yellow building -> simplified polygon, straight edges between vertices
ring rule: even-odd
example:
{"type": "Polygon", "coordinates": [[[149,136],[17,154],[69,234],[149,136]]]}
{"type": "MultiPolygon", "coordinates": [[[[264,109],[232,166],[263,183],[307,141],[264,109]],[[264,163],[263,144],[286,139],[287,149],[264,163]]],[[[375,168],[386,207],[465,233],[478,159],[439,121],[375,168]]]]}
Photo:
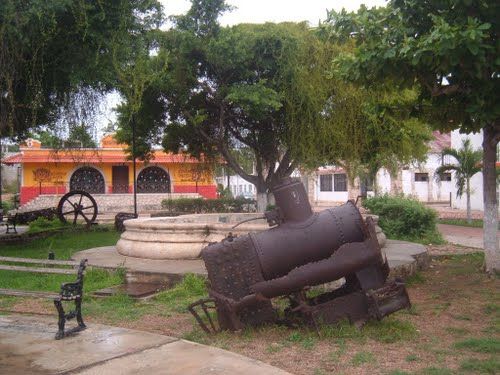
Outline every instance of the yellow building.
{"type": "MultiPolygon", "coordinates": [[[[112,135],[107,135],[101,140],[100,147],[93,149],[70,149],[58,150],[46,148],[38,141],[30,139],[20,147],[19,153],[6,158],[1,162],[5,164],[22,164],[22,176],[20,196],[20,203],[24,204],[42,194],[63,194],[71,190],[83,190],[93,194],[133,193],[133,174],[132,161],[128,159],[125,150],[125,145],[117,143],[112,135]]],[[[137,194],[164,193],[197,193],[206,198],[217,198],[216,185],[214,181],[212,170],[204,164],[188,155],[167,153],[159,151],[155,151],[152,159],[147,163],[137,161],[137,194]]]]}

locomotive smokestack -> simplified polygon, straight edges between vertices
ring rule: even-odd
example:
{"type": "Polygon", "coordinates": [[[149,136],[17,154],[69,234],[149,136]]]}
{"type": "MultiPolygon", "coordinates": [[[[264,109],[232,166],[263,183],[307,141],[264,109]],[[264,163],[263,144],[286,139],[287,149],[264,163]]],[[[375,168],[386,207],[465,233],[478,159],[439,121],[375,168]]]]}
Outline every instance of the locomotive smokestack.
{"type": "Polygon", "coordinates": [[[299,181],[301,180],[288,177],[281,180],[280,184],[273,188],[273,192],[277,206],[279,207],[285,222],[292,221],[303,221],[309,218],[313,213],[311,206],[308,200],[307,194],[303,184],[299,181]]]}

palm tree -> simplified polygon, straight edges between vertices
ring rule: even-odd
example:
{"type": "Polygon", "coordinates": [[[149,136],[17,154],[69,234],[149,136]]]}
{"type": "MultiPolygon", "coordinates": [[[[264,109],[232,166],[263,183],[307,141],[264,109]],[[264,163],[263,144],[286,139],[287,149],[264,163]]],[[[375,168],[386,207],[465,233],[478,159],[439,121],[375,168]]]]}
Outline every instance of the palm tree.
{"type": "Polygon", "coordinates": [[[471,145],[470,139],[466,138],[462,143],[462,147],[459,149],[445,148],[442,152],[443,157],[447,155],[451,156],[456,160],[457,164],[444,164],[437,168],[436,173],[438,178],[442,178],[443,174],[447,172],[454,172],[456,181],[457,193],[457,197],[461,197],[465,191],[467,202],[467,222],[472,223],[470,196],[471,192],[470,183],[470,179],[477,173],[481,171],[482,152],[479,150],[474,150],[471,145]]]}

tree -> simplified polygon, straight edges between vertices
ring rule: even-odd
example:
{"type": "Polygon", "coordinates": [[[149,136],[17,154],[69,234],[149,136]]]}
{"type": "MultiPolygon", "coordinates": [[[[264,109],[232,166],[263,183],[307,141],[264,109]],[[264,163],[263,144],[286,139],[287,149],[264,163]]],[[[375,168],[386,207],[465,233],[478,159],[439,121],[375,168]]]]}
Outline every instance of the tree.
{"type": "MultiPolygon", "coordinates": [[[[299,76],[299,67],[307,66],[317,44],[313,34],[305,24],[292,24],[240,25],[199,34],[197,29],[183,29],[179,23],[178,28],[167,33],[162,48],[168,51],[169,58],[168,77],[145,90],[142,106],[137,115],[138,127],[143,134],[164,134],[162,144],[166,150],[177,152],[181,151],[208,160],[217,159],[220,154],[235,172],[256,186],[261,211],[267,204],[267,192],[282,177],[290,175],[297,164],[287,146],[287,121],[293,117],[302,119],[304,126],[313,126],[312,114],[317,117],[320,109],[312,107],[313,91],[303,92],[297,81],[303,86],[306,73],[299,76]],[[251,149],[255,156],[256,174],[247,173],[238,162],[233,150],[243,147],[251,149]],[[296,100],[302,101],[299,106],[296,100]]],[[[138,149],[148,149],[151,145],[146,144],[151,136],[137,139],[145,144],[138,149]]],[[[187,25],[198,25],[200,22],[191,22],[187,25]]],[[[312,67],[303,70],[313,72],[312,67]]]]}
{"type": "Polygon", "coordinates": [[[334,69],[348,79],[363,82],[368,86],[377,84],[388,79],[401,87],[414,86],[416,82],[420,87],[420,109],[422,116],[439,122],[439,129],[443,131],[458,129],[465,133],[483,131],[484,240],[486,271],[500,270],[500,253],[497,240],[498,208],[495,165],[497,144],[500,138],[500,114],[498,82],[499,78],[498,69],[500,65],[498,36],[499,28],[499,3],[493,0],[477,1],[448,0],[444,1],[390,0],[387,7],[368,10],[363,6],[357,13],[329,12],[328,20],[332,35],[340,40],[350,40],[357,44],[356,51],[334,61],[334,69]]]}
{"type": "MultiPolygon", "coordinates": [[[[193,9],[184,16],[176,17],[177,27],[166,33],[160,43],[160,51],[165,51],[169,60],[166,74],[160,79],[152,82],[144,92],[141,108],[137,111],[138,133],[137,141],[139,154],[147,158],[152,147],[162,136],[162,145],[167,151],[182,152],[208,160],[217,160],[221,156],[233,171],[256,186],[259,210],[265,210],[268,192],[280,179],[290,175],[299,164],[311,168],[331,162],[341,162],[355,175],[358,165],[379,162],[382,166],[396,158],[413,160],[425,154],[424,140],[428,139],[428,129],[412,120],[411,111],[393,110],[391,101],[396,100],[396,94],[389,100],[388,90],[375,94],[327,77],[332,57],[339,49],[305,24],[285,23],[281,24],[245,25],[223,28],[217,24],[217,15],[226,8],[224,1],[193,1],[193,9]],[[246,168],[240,157],[242,150],[250,151],[255,162],[255,172],[246,168]],[[374,97],[384,98],[385,102],[373,100],[368,104],[363,101],[374,97]],[[391,138],[385,135],[394,131],[399,135],[391,138]]],[[[120,139],[130,144],[130,135],[122,121],[122,130],[118,132],[120,139]]],[[[416,99],[408,93],[404,98],[409,104],[416,99]]],[[[121,108],[121,115],[128,113],[127,105],[121,108]]]]}
{"type": "Polygon", "coordinates": [[[39,140],[44,148],[51,148],[57,150],[68,148],[96,148],[97,144],[90,133],[91,129],[88,125],[83,124],[71,126],[69,130],[48,128],[41,130],[39,130],[35,133],[28,133],[31,138],[39,140]],[[70,131],[66,136],[62,135],[61,133],[70,131]]]}
{"type": "Polygon", "coordinates": [[[69,146],[74,146],[84,148],[96,148],[97,145],[94,139],[90,133],[90,126],[83,124],[71,127],[66,145],[69,146]]]}
{"type": "Polygon", "coordinates": [[[447,155],[451,156],[456,160],[457,164],[444,164],[436,169],[436,174],[440,179],[444,173],[453,171],[455,175],[457,191],[457,197],[461,197],[465,191],[467,202],[467,220],[469,224],[472,223],[471,210],[470,195],[471,193],[470,180],[475,174],[481,171],[481,166],[482,152],[478,150],[474,150],[471,145],[470,139],[465,139],[460,149],[445,148],[442,152],[443,157],[447,155]]]}
{"type": "Polygon", "coordinates": [[[2,0],[0,7],[0,137],[24,138],[29,130],[41,125],[54,126],[58,117],[65,115],[69,111],[59,111],[60,107],[79,105],[87,110],[96,103],[92,100],[95,96],[78,94],[95,91],[104,92],[111,90],[115,85],[112,60],[115,56],[126,58],[126,49],[121,48],[121,52],[112,54],[118,46],[123,47],[148,31],[157,28],[161,19],[161,6],[157,0],[120,0],[100,1],[54,0],[27,2],[19,0],[2,0]]]}

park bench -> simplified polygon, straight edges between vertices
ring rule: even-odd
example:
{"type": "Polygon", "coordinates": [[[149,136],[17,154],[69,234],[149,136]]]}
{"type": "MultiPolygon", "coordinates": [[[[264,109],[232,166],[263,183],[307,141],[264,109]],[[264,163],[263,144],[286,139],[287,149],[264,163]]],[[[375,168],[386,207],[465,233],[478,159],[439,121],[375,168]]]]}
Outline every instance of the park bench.
{"type": "Polygon", "coordinates": [[[16,227],[17,223],[18,213],[16,213],[13,215],[9,214],[6,219],[7,220],[3,220],[5,219],[3,215],[1,215],[0,220],[0,225],[6,226],[6,232],[8,235],[12,229],[14,231],[12,232],[17,234],[17,230],[16,227]]]}
{"type": "Polygon", "coordinates": [[[86,328],[82,318],[81,308],[81,304],[83,296],[83,285],[84,273],[87,263],[87,259],[83,260],[79,263],[71,261],[22,258],[6,257],[0,256],[0,270],[5,270],[23,272],[45,273],[73,275],[77,275],[75,282],[62,283],[59,294],[55,293],[9,289],[0,288],[0,295],[40,298],[49,299],[53,300],[56,309],[58,313],[58,331],[54,339],[61,339],[70,334],[77,332],[86,328]],[[62,302],[67,301],[75,301],[75,310],[65,313],[62,302]],[[70,330],[65,330],[65,322],[76,317],[78,325],[70,330]],[[8,263],[13,263],[32,264],[38,267],[31,267],[18,265],[12,265],[8,263]],[[58,266],[72,266],[75,268],[63,268],[58,266]]]}

